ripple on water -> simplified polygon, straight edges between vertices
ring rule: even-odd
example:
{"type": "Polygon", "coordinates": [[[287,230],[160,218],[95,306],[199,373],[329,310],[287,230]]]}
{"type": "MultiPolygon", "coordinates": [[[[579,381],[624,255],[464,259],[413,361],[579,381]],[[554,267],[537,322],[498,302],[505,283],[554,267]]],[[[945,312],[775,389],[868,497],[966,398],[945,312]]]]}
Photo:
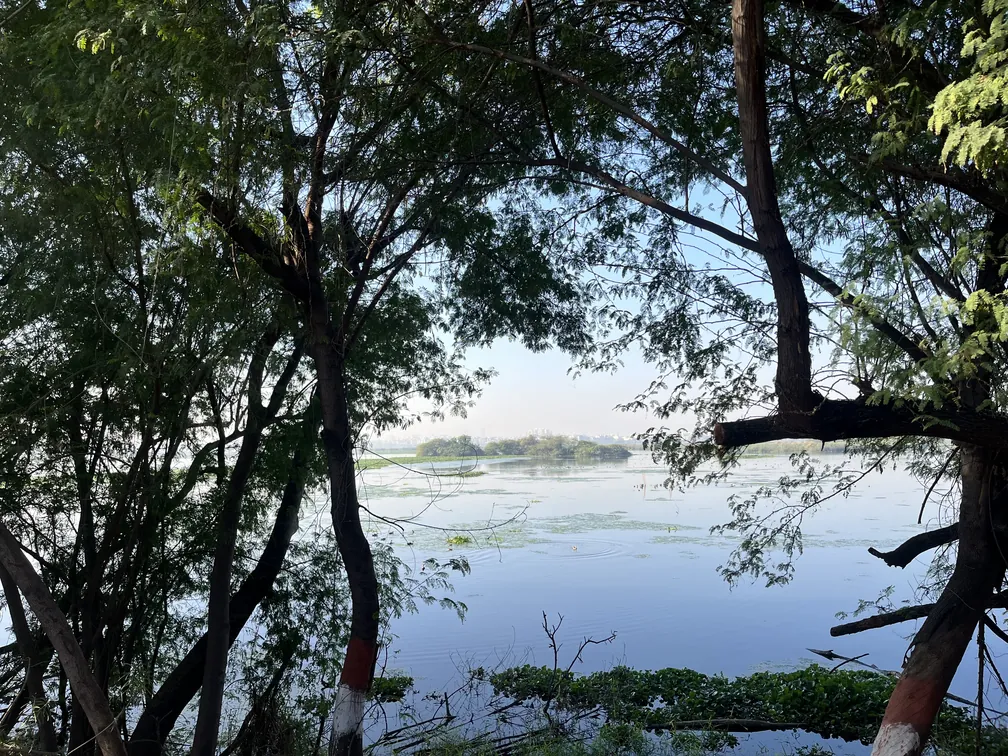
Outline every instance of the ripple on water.
{"type": "Polygon", "coordinates": [[[540,546],[539,549],[550,558],[561,559],[594,560],[630,555],[631,549],[629,544],[607,539],[593,538],[565,538],[553,540],[540,546]]]}

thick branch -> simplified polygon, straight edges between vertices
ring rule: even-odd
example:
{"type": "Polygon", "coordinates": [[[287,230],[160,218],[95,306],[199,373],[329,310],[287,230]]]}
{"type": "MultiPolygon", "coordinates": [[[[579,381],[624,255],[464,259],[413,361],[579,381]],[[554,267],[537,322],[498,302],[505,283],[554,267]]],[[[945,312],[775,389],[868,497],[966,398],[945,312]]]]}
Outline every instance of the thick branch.
{"type": "Polygon", "coordinates": [[[918,556],[925,552],[956,541],[959,536],[959,524],[956,522],[948,526],[916,535],[910,538],[894,550],[886,552],[881,552],[872,547],[868,549],[870,554],[885,561],[888,566],[904,568],[908,565],[918,556]]]}
{"type": "Polygon", "coordinates": [[[974,176],[956,168],[947,168],[940,170],[911,165],[905,165],[889,160],[883,160],[879,163],[883,169],[891,173],[925,183],[942,186],[960,192],[988,208],[997,212],[1005,212],[1007,208],[1002,197],[974,179],[974,176]]]}
{"type": "Polygon", "coordinates": [[[727,449],[786,439],[812,439],[826,441],[861,438],[877,438],[916,435],[972,443],[991,448],[1008,448],[1008,418],[998,415],[977,413],[945,408],[916,411],[907,406],[871,405],[851,400],[825,400],[810,413],[786,412],[761,418],[717,423],[713,430],[715,443],[727,449]]]}
{"type": "Polygon", "coordinates": [[[267,241],[239,219],[234,210],[205,190],[200,192],[196,198],[197,204],[204,208],[213,219],[235,244],[270,276],[275,279],[301,302],[309,302],[308,285],[304,278],[290,265],[286,264],[267,241]]]}

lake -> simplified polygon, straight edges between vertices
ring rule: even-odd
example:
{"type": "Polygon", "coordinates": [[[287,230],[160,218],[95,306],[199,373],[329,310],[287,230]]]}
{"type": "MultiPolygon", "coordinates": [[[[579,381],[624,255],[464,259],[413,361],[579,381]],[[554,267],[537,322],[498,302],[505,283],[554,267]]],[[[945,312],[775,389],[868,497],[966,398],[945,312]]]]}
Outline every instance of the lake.
{"type": "MultiPolygon", "coordinates": [[[[804,522],[804,551],[791,584],[770,588],[746,582],[730,589],[717,571],[737,542],[733,538],[709,535],[710,527],[728,520],[727,497],[775,481],[791,467],[786,457],[748,458],[729,483],[679,492],[662,487],[666,472],[640,451],[624,462],[601,464],[520,460],[465,463],[478,477],[449,476],[460,464],[421,465],[415,470],[394,466],[364,471],[361,481],[361,501],[375,516],[364,518],[371,532],[395,533],[398,555],[419,572],[424,559],[464,556],[473,568],[469,577],[454,576],[455,598],[469,606],[464,623],[452,612],[428,606],[395,622],[385,668],[412,674],[421,693],[455,689],[470,668],[553,663],[553,655],[542,627],[544,611],[553,623],[562,614],[560,663],[566,666],[583,637],[617,636],[611,644],[590,646],[573,670],[586,673],[622,664],[640,668],[687,667],[709,674],[743,675],[762,670],[787,670],[823,660],[806,650],[811,647],[864,658],[884,669],[899,669],[916,622],[835,639],[828,635],[839,611],[853,612],[860,599],[874,599],[889,585],[894,605],[910,599],[927,566],[927,555],[905,570],[890,568],[866,552],[870,545],[885,551],[925,528],[915,523],[924,491],[912,477],[898,470],[869,474],[847,498],[836,497],[804,522]],[[404,531],[395,531],[378,517],[403,520],[404,531]],[[463,535],[472,543],[451,545],[450,536],[463,535]]],[[[953,683],[954,693],[975,699],[975,650],[953,683]]],[[[736,753],[754,752],[794,735],[753,736],[736,753]]],[[[832,742],[840,753],[867,753],[868,747],[832,742]]]]}

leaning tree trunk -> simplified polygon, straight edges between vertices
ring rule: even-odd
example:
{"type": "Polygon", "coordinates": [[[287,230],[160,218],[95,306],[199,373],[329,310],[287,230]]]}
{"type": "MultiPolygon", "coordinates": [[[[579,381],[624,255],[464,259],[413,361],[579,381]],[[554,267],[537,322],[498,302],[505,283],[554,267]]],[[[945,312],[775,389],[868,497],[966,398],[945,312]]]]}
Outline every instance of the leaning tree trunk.
{"type": "Polygon", "coordinates": [[[28,625],[27,618],[16,583],[7,570],[0,563],[0,585],[6,598],[16,643],[25,665],[25,676],[23,686],[31,706],[38,729],[38,746],[42,752],[55,752],[58,747],[56,734],[44,687],[44,675],[51,654],[46,654],[40,647],[35,634],[28,625]]]}
{"type": "Polygon", "coordinates": [[[371,550],[361,524],[356,486],[352,436],[347,402],[344,363],[330,341],[317,343],[314,356],[318,378],[318,388],[323,420],[323,440],[330,479],[332,524],[350,588],[352,604],[350,636],[334,704],[328,756],[361,756],[363,749],[363,704],[372,682],[378,649],[379,609],[378,586],[371,550]]]}
{"type": "Polygon", "coordinates": [[[1004,553],[1008,553],[1008,487],[1002,460],[993,452],[977,447],[963,446],[961,452],[962,499],[960,507],[958,552],[954,572],[933,609],[915,637],[912,652],[890,699],[872,751],[873,756],[918,756],[923,750],[945,695],[992,594],[1002,583],[1005,572],[1004,553]]]}
{"type": "Polygon", "coordinates": [[[99,685],[63,613],[59,608],[45,584],[23,553],[19,544],[7,528],[0,522],[0,563],[6,569],[25,598],[54,648],[69,681],[75,700],[79,701],[104,756],[128,756],[105,693],[99,685]]]}

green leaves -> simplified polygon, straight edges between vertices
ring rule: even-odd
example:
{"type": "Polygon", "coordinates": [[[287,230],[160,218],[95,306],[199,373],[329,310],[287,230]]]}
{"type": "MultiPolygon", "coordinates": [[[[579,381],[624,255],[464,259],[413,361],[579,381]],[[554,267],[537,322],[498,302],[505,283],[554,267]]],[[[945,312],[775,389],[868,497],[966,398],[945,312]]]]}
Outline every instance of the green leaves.
{"type": "Polygon", "coordinates": [[[1003,164],[1007,154],[1005,113],[1008,108],[1008,28],[1007,5],[1001,0],[986,0],[982,6],[983,17],[969,20],[964,25],[965,36],[961,53],[973,66],[969,75],[946,86],[935,98],[929,126],[934,133],[945,137],[941,155],[942,161],[961,166],[972,166],[981,172],[988,173],[1003,164]]]}
{"type": "MultiPolygon", "coordinates": [[[[831,671],[817,665],[789,672],[761,672],[731,679],[718,675],[709,676],[687,669],[638,670],[622,667],[581,676],[563,670],[525,665],[492,674],[489,678],[497,693],[520,702],[544,700],[575,718],[600,709],[607,723],[660,732],[673,732],[678,721],[696,723],[692,728],[702,732],[704,722],[715,720],[756,720],[804,725],[800,728],[824,737],[872,743],[896,680],[892,676],[865,671],[831,671]]],[[[935,729],[937,743],[960,742],[974,733],[974,723],[967,710],[944,704],[935,729]]],[[[738,741],[727,732],[711,733],[707,748],[733,747],[738,741]]],[[[985,734],[991,743],[1004,743],[1004,735],[989,727],[985,734]]]]}

